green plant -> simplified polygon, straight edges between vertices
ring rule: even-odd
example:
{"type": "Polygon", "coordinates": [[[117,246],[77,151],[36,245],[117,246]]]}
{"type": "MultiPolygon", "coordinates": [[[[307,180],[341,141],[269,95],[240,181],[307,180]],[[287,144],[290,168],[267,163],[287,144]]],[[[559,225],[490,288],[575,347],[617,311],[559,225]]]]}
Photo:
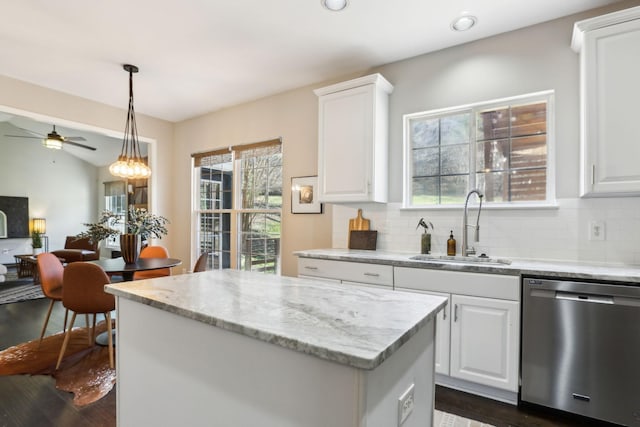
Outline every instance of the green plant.
{"type": "Polygon", "coordinates": [[[431,228],[431,230],[434,230],[434,227],[432,223],[431,222],[427,222],[423,219],[425,218],[421,218],[416,228],[417,230],[419,227],[423,227],[424,231],[424,233],[428,233],[429,232],[429,228],[431,228]]]}
{"type": "Polygon", "coordinates": [[[43,247],[41,233],[37,231],[33,231],[31,236],[32,242],[32,247],[35,248],[41,248],[43,247]]]}
{"type": "Polygon", "coordinates": [[[169,233],[165,225],[169,223],[167,218],[149,213],[146,209],[130,207],[129,212],[129,218],[127,224],[127,232],[133,234],[140,234],[143,241],[152,238],[158,238],[160,239],[169,233]]]}
{"type": "MultiPolygon", "coordinates": [[[[149,213],[146,209],[130,207],[128,214],[128,218],[125,224],[125,233],[135,234],[139,234],[143,241],[152,238],[161,238],[169,233],[165,225],[169,223],[168,219],[162,216],[149,213]]],[[[93,242],[98,242],[105,239],[119,235],[122,231],[118,228],[113,227],[124,222],[123,215],[119,215],[107,210],[102,212],[99,220],[95,223],[85,223],[87,230],[77,235],[77,239],[84,238],[88,238],[93,242]]]]}

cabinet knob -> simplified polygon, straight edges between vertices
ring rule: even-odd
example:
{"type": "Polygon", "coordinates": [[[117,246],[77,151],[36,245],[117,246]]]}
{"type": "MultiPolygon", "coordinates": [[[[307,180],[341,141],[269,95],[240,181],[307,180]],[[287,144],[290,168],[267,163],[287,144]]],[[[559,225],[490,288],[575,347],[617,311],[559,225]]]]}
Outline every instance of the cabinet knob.
{"type": "Polygon", "coordinates": [[[375,277],[379,277],[379,274],[377,273],[373,273],[365,272],[364,275],[367,276],[375,277]]]}

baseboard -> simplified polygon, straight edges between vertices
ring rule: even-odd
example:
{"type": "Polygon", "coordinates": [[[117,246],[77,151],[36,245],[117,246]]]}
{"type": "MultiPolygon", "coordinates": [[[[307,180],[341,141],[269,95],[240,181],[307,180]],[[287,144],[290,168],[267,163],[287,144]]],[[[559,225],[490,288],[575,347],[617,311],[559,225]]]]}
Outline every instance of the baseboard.
{"type": "Polygon", "coordinates": [[[435,380],[436,384],[457,390],[499,401],[517,406],[518,400],[518,393],[500,389],[471,382],[436,373],[435,380]]]}

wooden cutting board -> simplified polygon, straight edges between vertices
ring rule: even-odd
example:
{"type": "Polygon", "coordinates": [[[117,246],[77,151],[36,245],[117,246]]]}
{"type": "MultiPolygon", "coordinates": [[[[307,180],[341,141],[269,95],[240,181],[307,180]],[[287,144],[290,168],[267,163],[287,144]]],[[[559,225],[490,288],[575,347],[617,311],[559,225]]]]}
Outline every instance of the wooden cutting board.
{"type": "Polygon", "coordinates": [[[353,230],[369,230],[370,228],[370,220],[368,219],[363,218],[362,213],[362,209],[358,209],[358,213],[356,218],[353,218],[349,220],[349,233],[353,230]]]}

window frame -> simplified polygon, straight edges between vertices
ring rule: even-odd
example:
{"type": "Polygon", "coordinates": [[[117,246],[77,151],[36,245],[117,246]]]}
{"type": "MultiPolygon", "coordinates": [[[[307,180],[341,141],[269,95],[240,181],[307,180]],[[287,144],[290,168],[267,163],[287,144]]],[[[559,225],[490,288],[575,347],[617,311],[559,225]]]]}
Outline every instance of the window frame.
{"type": "MultiPolygon", "coordinates": [[[[229,214],[230,224],[230,239],[229,243],[230,263],[229,269],[239,269],[242,255],[242,231],[240,227],[242,215],[254,213],[259,214],[266,214],[273,213],[280,216],[280,232],[279,239],[282,240],[282,225],[283,211],[282,205],[278,208],[242,208],[242,178],[241,167],[242,159],[241,152],[273,146],[279,146],[281,157],[283,153],[281,138],[242,145],[231,146],[225,149],[214,150],[209,152],[192,154],[191,170],[192,176],[191,235],[191,245],[192,261],[199,256],[199,234],[200,230],[199,213],[229,214]],[[227,153],[231,155],[232,184],[231,189],[231,208],[200,209],[200,194],[201,168],[198,160],[205,157],[227,153]]],[[[279,243],[280,248],[277,255],[277,266],[276,275],[280,275],[282,263],[281,243],[279,243]]],[[[284,197],[284,186],[283,165],[281,164],[282,191],[284,197]]]]}
{"type": "Polygon", "coordinates": [[[477,130],[476,121],[477,113],[493,108],[507,105],[512,106],[543,101],[547,104],[546,113],[547,126],[546,137],[547,158],[546,169],[546,199],[538,201],[483,202],[483,208],[492,209],[517,209],[534,207],[539,208],[557,208],[555,189],[556,178],[555,173],[555,90],[550,90],[531,93],[458,106],[412,113],[403,115],[403,197],[401,209],[406,210],[436,210],[459,209],[465,204],[453,204],[415,205],[411,204],[412,192],[413,166],[412,149],[410,138],[411,132],[411,121],[420,118],[438,118],[468,111],[472,114],[469,144],[469,190],[475,188],[477,176],[476,163],[476,134],[477,130]]]}

